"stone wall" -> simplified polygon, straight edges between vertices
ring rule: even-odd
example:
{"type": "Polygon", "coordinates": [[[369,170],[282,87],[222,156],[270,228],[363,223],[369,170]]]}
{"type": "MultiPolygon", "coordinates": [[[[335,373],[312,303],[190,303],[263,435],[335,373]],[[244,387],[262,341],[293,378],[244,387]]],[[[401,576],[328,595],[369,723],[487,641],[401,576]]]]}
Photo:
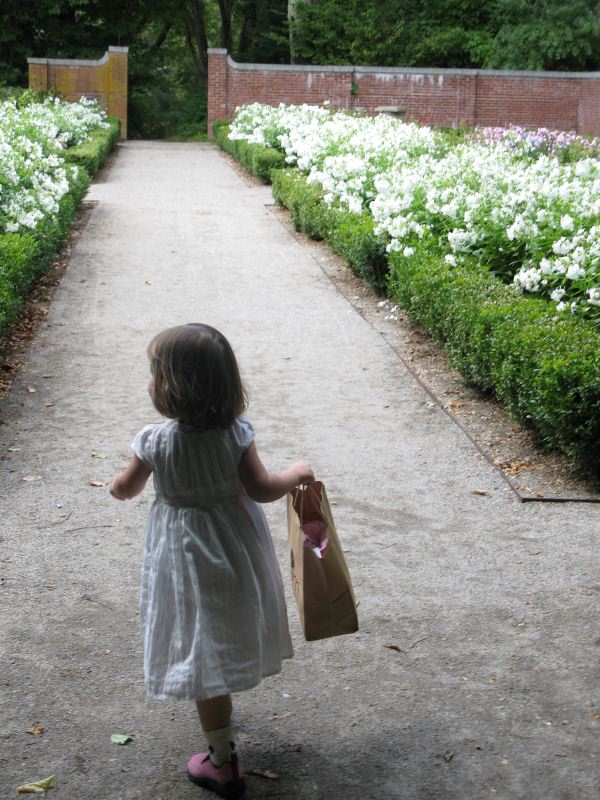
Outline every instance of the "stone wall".
{"type": "Polygon", "coordinates": [[[127,138],[128,47],[111,47],[99,61],[43,58],[28,58],[29,70],[29,88],[35,91],[53,90],[66,100],[77,101],[83,96],[96,99],[106,108],[108,114],[121,120],[121,138],[127,138]]]}
{"type": "Polygon", "coordinates": [[[405,119],[436,126],[507,126],[512,123],[525,126],[570,130],[586,135],[600,135],[600,73],[530,72],[454,69],[311,66],[240,64],[233,61],[224,49],[208,49],[208,115],[209,135],[215,119],[231,117],[237,106],[253,102],[276,105],[282,102],[294,104],[320,104],[329,100],[333,106],[373,113],[384,111],[405,119]]]}

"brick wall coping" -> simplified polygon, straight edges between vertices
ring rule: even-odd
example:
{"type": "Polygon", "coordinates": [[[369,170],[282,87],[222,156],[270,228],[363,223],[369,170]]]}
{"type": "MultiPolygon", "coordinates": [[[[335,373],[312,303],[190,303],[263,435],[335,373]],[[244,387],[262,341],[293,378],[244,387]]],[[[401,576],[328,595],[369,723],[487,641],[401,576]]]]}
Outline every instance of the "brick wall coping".
{"type": "Polygon", "coordinates": [[[128,53],[129,49],[128,47],[109,46],[108,50],[101,59],[95,60],[71,59],[39,58],[27,57],[28,64],[49,64],[69,66],[80,66],[84,67],[93,66],[100,66],[108,62],[109,52],[113,52],[128,53]]]}
{"type": "MultiPolygon", "coordinates": [[[[559,78],[576,79],[586,78],[596,80],[600,78],[600,72],[567,72],[496,70],[444,68],[391,67],[320,65],[297,65],[275,64],[241,63],[236,62],[228,55],[227,60],[230,67],[238,71],[283,72],[345,73],[350,74],[416,74],[478,76],[494,76],[501,77],[555,79],[559,78]]],[[[207,53],[224,54],[228,51],[222,49],[209,49],[207,53]]]]}

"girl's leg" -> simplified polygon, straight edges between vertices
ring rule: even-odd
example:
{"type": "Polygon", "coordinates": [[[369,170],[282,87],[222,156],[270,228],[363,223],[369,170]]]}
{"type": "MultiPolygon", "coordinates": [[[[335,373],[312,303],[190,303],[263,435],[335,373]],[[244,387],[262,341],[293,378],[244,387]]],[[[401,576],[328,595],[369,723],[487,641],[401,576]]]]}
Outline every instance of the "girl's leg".
{"type": "Polygon", "coordinates": [[[231,722],[232,708],[232,704],[231,695],[228,694],[204,700],[196,700],[196,706],[202,727],[205,732],[229,727],[231,722]]]}
{"type": "Polygon", "coordinates": [[[191,781],[200,786],[211,789],[221,796],[234,799],[241,796],[245,789],[245,780],[238,761],[233,731],[231,727],[232,703],[230,694],[203,700],[196,700],[197,711],[209,746],[209,753],[203,752],[192,756],[188,762],[188,775],[191,781]]]}
{"type": "Polygon", "coordinates": [[[201,724],[208,742],[211,762],[216,766],[231,761],[236,751],[234,735],[231,725],[232,707],[231,695],[227,694],[205,700],[197,700],[196,705],[201,724]]]}

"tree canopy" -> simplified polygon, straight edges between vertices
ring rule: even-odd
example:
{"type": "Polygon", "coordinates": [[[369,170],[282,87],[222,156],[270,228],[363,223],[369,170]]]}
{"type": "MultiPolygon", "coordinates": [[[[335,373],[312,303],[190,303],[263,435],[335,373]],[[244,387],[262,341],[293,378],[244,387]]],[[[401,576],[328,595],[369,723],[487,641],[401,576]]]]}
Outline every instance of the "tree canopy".
{"type": "Polygon", "coordinates": [[[308,63],[402,66],[458,67],[534,70],[596,70],[600,68],[600,3],[596,0],[448,0],[372,0],[324,0],[318,3],[298,3],[293,28],[297,60],[308,63]]]}

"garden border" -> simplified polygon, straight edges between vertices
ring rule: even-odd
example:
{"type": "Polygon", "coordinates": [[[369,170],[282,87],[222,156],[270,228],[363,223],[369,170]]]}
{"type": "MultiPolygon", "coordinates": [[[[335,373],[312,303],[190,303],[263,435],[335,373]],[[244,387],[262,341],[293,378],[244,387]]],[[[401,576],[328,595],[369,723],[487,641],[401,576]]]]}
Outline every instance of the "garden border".
{"type": "MultiPolygon", "coordinates": [[[[476,438],[460,421],[457,416],[449,411],[444,402],[435,392],[432,388],[408,362],[397,347],[392,344],[386,334],[375,325],[371,321],[352,301],[348,293],[343,290],[336,282],[332,281],[335,288],[353,308],[355,308],[401,363],[406,370],[436,405],[461,431],[477,451],[500,476],[520,502],[525,503],[539,502],[564,504],[573,503],[600,504],[600,496],[596,497],[592,495],[577,497],[566,495],[548,496],[528,495],[523,493],[500,466],[493,459],[491,454],[477,442],[476,438]]],[[[290,232],[300,244],[306,244],[293,225],[290,215],[290,232]]],[[[325,276],[331,279],[330,275],[316,257],[310,253],[313,259],[325,276]]],[[[289,209],[282,207],[290,214],[289,209]]],[[[287,226],[283,225],[284,229],[289,230],[287,226]]]]}
{"type": "MultiPolygon", "coordinates": [[[[285,191],[280,188],[286,172],[280,169],[275,169],[272,174],[274,181],[274,196],[279,203],[289,208],[294,226],[306,233],[312,238],[323,239],[348,261],[354,272],[368,279],[370,262],[377,253],[372,241],[368,243],[369,236],[373,241],[372,227],[353,239],[352,220],[348,221],[348,217],[353,217],[355,225],[366,215],[343,215],[347,233],[341,237],[342,241],[332,242],[338,232],[336,227],[341,230],[340,213],[322,203],[322,194],[316,186],[305,185],[296,198],[282,197],[285,191]],[[366,249],[358,253],[358,266],[352,263],[352,256],[356,254],[357,247],[355,243],[357,239],[367,243],[366,249]],[[360,268],[362,258],[363,269],[360,268]]],[[[227,130],[227,121],[216,124],[216,140],[226,151],[239,158],[238,153],[242,153],[243,159],[238,159],[254,174],[259,175],[260,170],[253,169],[253,164],[260,162],[260,152],[266,153],[267,148],[239,141],[226,140],[227,130]]],[[[501,281],[493,276],[486,274],[482,282],[493,281],[496,295],[489,308],[490,300],[489,296],[475,298],[474,304],[482,309],[479,322],[484,332],[500,318],[505,310],[506,299],[502,294],[508,290],[501,281]],[[498,312],[493,304],[499,299],[498,312]]],[[[514,306],[520,309],[524,324],[537,326],[540,322],[547,322],[546,317],[554,316],[554,312],[550,313],[545,302],[532,298],[519,298],[515,299],[514,306]]],[[[519,418],[522,425],[525,421],[522,407],[531,408],[531,402],[523,400],[519,394],[513,392],[514,396],[501,397],[507,410],[512,412],[512,416],[519,418]]],[[[573,342],[580,356],[579,349],[586,340],[586,335],[592,338],[596,333],[586,326],[582,326],[580,320],[569,320],[564,329],[573,329],[573,342]]],[[[565,413],[560,401],[550,402],[541,417],[542,433],[546,424],[546,436],[549,428],[565,413]]],[[[563,437],[561,449],[569,455],[573,461],[579,460],[579,466],[585,463],[584,451],[580,443],[578,452],[575,428],[573,428],[573,441],[563,437]]],[[[527,364],[520,364],[519,353],[514,353],[512,368],[516,375],[527,383],[527,364]]],[[[551,364],[548,376],[543,376],[542,380],[548,379],[550,383],[563,380],[560,362],[551,364]]],[[[543,497],[548,502],[598,502],[597,497],[578,498],[566,497],[543,497]]],[[[543,498],[525,496],[516,488],[501,469],[500,470],[507,483],[523,502],[537,501],[543,498]]],[[[499,469],[484,451],[479,448],[475,441],[459,422],[455,420],[481,453],[498,469],[499,469]]],[[[511,307],[512,324],[520,325],[519,311],[511,307]]],[[[303,181],[303,176],[296,170],[289,170],[287,174],[293,173],[295,184],[303,181]]],[[[593,431],[597,421],[592,416],[591,421],[584,419],[581,425],[591,424],[593,431]]],[[[489,365],[484,363],[478,365],[475,358],[475,368],[490,369],[489,365]]],[[[524,391],[535,389],[533,378],[530,385],[525,385],[524,391]]],[[[558,436],[556,440],[548,439],[555,447],[562,442],[558,436]]],[[[581,375],[586,376],[586,365],[583,364],[581,375]]],[[[502,355],[510,363],[511,353],[502,355]]],[[[470,343],[467,336],[466,344],[467,354],[470,343]]],[[[433,338],[443,339],[445,337],[436,336],[433,329],[433,338]]],[[[542,326],[547,329],[546,333],[550,334],[547,324],[542,326]]],[[[443,408],[439,398],[434,399],[443,408]]],[[[453,354],[451,346],[449,354],[452,359],[453,354]]],[[[459,348],[466,343],[459,341],[459,348]]],[[[579,391],[578,383],[573,391],[579,391]]],[[[593,386],[586,391],[593,391],[593,386]]],[[[497,326],[502,332],[502,326],[497,326]]],[[[485,361],[486,353],[482,355],[485,361]]]]}
{"type": "Polygon", "coordinates": [[[58,215],[41,221],[39,227],[31,232],[0,233],[0,275],[2,279],[0,286],[0,345],[6,337],[19,314],[24,300],[37,280],[49,269],[61,247],[68,238],[80,206],[93,176],[106,160],[119,137],[120,123],[118,119],[109,118],[109,127],[93,129],[89,140],[64,151],[62,155],[66,162],[79,166],[80,172],[70,189],[61,199],[58,215]]]}

